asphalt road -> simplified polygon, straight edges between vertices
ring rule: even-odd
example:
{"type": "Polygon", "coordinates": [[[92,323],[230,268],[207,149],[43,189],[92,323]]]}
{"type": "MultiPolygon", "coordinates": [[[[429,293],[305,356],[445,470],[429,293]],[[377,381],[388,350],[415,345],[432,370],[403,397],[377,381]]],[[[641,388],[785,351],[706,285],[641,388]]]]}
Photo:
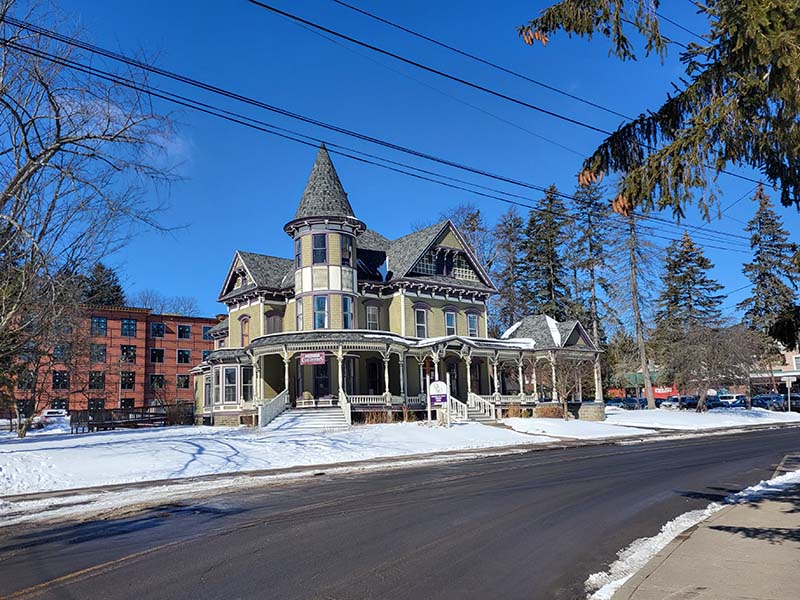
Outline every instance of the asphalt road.
{"type": "Polygon", "coordinates": [[[0,596],[7,598],[109,599],[128,598],[212,598],[421,599],[511,598],[575,599],[584,597],[583,583],[589,574],[605,569],[619,550],[638,537],[654,535],[666,521],[768,477],[786,453],[800,450],[800,429],[784,429],[726,436],[633,445],[555,450],[396,471],[319,477],[304,483],[231,493],[180,506],[163,506],[131,518],[0,532],[0,596]]]}

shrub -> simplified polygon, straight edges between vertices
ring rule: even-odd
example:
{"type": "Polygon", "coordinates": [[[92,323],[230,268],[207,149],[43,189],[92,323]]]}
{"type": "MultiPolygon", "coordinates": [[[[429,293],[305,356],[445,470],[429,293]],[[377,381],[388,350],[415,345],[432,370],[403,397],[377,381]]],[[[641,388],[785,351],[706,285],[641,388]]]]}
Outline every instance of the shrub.
{"type": "Polygon", "coordinates": [[[521,417],[523,412],[520,403],[512,403],[508,405],[507,412],[507,418],[516,418],[521,417]]]}
{"type": "Polygon", "coordinates": [[[387,413],[384,411],[369,411],[364,414],[364,420],[365,424],[382,424],[387,422],[387,413]]]}
{"type": "Polygon", "coordinates": [[[402,418],[403,422],[412,422],[416,421],[416,413],[410,410],[406,404],[403,404],[402,409],[402,418]]]}
{"type": "Polygon", "coordinates": [[[535,406],[534,416],[538,418],[564,418],[564,410],[562,404],[552,403],[542,403],[535,406]]]}

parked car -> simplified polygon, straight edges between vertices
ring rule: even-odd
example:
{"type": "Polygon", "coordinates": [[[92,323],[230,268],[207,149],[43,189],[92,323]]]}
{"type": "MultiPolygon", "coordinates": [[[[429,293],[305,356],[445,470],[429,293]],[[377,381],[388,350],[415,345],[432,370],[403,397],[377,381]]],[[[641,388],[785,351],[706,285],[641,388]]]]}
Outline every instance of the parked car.
{"type": "Polygon", "coordinates": [[[679,408],[680,400],[680,396],[669,396],[669,397],[661,401],[660,408],[676,409],[679,408]]]}
{"type": "Polygon", "coordinates": [[[743,407],[746,406],[747,396],[743,394],[739,394],[735,395],[731,394],[723,394],[718,396],[719,400],[726,406],[739,406],[743,407]]]}
{"type": "Polygon", "coordinates": [[[783,396],[775,394],[762,394],[753,397],[751,401],[752,407],[776,411],[780,411],[785,410],[785,399],[783,396]]]}
{"type": "Polygon", "coordinates": [[[679,403],[678,405],[680,409],[691,409],[693,410],[697,408],[698,400],[697,396],[690,396],[680,396],[679,403]]]}
{"type": "Polygon", "coordinates": [[[622,407],[628,410],[636,410],[640,409],[645,408],[647,404],[646,399],[640,398],[631,397],[627,397],[622,400],[622,407]]]}
{"type": "Polygon", "coordinates": [[[68,416],[67,411],[62,409],[44,409],[39,415],[34,417],[32,422],[34,427],[40,429],[44,427],[48,424],[59,418],[64,418],[68,416]]]}
{"type": "Polygon", "coordinates": [[[715,395],[708,395],[705,400],[705,405],[706,409],[710,410],[727,406],[727,404],[722,401],[719,396],[715,395]]]}
{"type": "Polygon", "coordinates": [[[604,400],[606,407],[613,407],[622,408],[622,399],[618,398],[607,398],[604,400]]]}

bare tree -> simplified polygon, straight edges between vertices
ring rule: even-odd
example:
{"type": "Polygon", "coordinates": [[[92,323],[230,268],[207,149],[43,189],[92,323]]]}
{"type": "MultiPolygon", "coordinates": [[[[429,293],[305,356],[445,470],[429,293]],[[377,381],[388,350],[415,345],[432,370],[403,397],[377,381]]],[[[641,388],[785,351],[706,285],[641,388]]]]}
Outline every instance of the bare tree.
{"type": "Polygon", "coordinates": [[[167,296],[158,291],[150,289],[146,289],[138,292],[132,298],[132,304],[136,306],[148,308],[154,312],[163,314],[170,313],[178,314],[186,316],[195,316],[199,315],[199,306],[196,298],[188,296],[167,296]]]}
{"type": "MultiPolygon", "coordinates": [[[[90,62],[87,57],[68,45],[7,22],[4,18],[13,12],[15,17],[65,30],[68,20],[55,18],[52,11],[17,0],[0,0],[0,147],[0,347],[0,361],[12,361],[22,369],[18,358],[35,346],[43,356],[42,344],[49,343],[47,331],[56,331],[70,309],[67,301],[91,266],[124,244],[139,224],[161,228],[156,219],[159,208],[147,200],[149,187],[172,180],[162,149],[173,132],[168,119],[155,113],[145,94],[76,66],[90,62]]],[[[143,79],[143,75],[127,71],[126,78],[143,79]]]]}

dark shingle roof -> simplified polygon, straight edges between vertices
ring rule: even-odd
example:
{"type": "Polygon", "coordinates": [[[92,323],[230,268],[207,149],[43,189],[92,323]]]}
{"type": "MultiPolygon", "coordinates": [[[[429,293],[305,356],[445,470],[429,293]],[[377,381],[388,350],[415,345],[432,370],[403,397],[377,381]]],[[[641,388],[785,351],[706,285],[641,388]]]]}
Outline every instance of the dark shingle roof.
{"type": "Polygon", "coordinates": [[[487,286],[481,281],[474,281],[439,275],[415,275],[403,277],[402,279],[410,281],[417,281],[434,283],[445,286],[456,286],[460,288],[465,288],[486,291],[494,291],[494,288],[487,286]]]}
{"type": "Polygon", "coordinates": [[[378,251],[387,251],[391,243],[387,238],[371,229],[366,229],[357,237],[357,245],[359,250],[364,249],[378,251]]]}
{"type": "Polygon", "coordinates": [[[226,318],[221,321],[215,325],[209,330],[208,334],[213,336],[213,335],[227,331],[229,328],[229,318],[226,318]]]}
{"type": "Polygon", "coordinates": [[[250,364],[251,360],[249,356],[244,349],[220,349],[213,352],[207,356],[204,362],[231,361],[235,361],[246,364],[250,364]]]}
{"type": "Polygon", "coordinates": [[[405,276],[426,248],[430,245],[441,232],[448,222],[443,221],[392,241],[387,253],[388,267],[392,274],[392,280],[405,276]]]}
{"type": "Polygon", "coordinates": [[[238,252],[247,269],[254,279],[253,284],[258,287],[264,287],[278,289],[291,288],[294,284],[294,260],[277,257],[241,251],[238,252]]]}
{"type": "Polygon", "coordinates": [[[503,339],[517,339],[522,338],[533,339],[537,348],[551,348],[566,347],[569,336],[580,323],[575,320],[570,320],[559,322],[543,314],[525,316],[519,323],[509,328],[510,333],[503,334],[503,339]]]}
{"type": "Polygon", "coordinates": [[[320,148],[308,179],[294,218],[297,219],[327,216],[338,216],[356,218],[327,150],[323,144],[320,148]]]}

